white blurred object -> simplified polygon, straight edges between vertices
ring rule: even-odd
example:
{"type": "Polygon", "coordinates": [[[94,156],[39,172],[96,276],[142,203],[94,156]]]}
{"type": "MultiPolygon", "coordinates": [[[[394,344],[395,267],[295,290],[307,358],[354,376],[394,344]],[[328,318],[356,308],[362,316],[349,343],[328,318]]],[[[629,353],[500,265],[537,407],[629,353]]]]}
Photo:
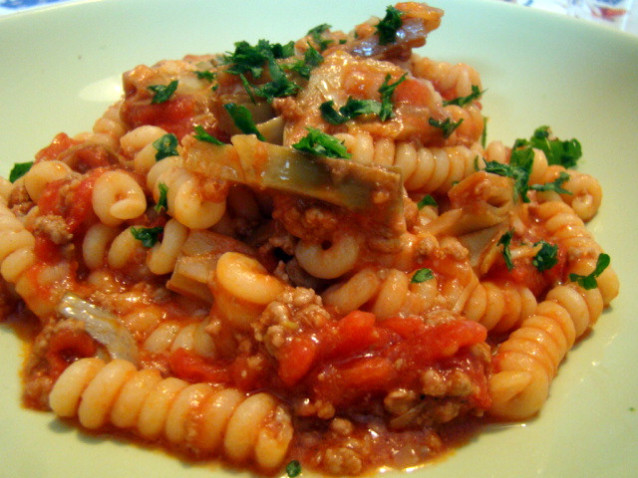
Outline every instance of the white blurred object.
{"type": "Polygon", "coordinates": [[[609,25],[625,30],[627,25],[632,8],[633,0],[573,0],[572,10],[571,14],[577,17],[582,18],[609,25]]]}

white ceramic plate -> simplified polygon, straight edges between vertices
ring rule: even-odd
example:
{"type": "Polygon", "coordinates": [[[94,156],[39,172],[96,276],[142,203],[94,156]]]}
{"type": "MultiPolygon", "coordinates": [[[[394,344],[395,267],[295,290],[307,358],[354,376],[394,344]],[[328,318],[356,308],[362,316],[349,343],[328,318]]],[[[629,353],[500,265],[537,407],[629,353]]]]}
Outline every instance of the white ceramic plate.
{"type": "MultiPolygon", "coordinates": [[[[621,293],[611,309],[601,317],[593,333],[570,353],[551,389],[551,396],[539,417],[526,423],[493,426],[448,457],[415,472],[418,477],[629,477],[638,475],[638,346],[638,295],[632,288],[637,286],[638,255],[635,251],[638,228],[638,162],[636,156],[638,133],[638,39],[603,27],[499,2],[471,0],[431,0],[447,11],[440,29],[432,34],[422,53],[440,60],[469,63],[479,70],[483,78],[485,112],[489,117],[489,139],[501,139],[510,145],[516,137],[528,137],[537,125],[549,124],[560,137],[581,139],[585,154],[579,169],[599,177],[605,192],[604,205],[590,227],[609,254],[621,279],[621,293]]],[[[0,170],[5,176],[13,163],[28,161],[60,131],[74,134],[89,129],[96,118],[119,96],[119,74],[141,63],[151,64],[163,58],[181,58],[184,54],[229,51],[238,40],[256,41],[259,37],[282,42],[302,36],[310,27],[326,22],[346,30],[373,14],[382,15],[389,0],[311,2],[298,0],[259,1],[173,0],[107,0],[51,7],[0,18],[0,170]]],[[[199,477],[224,476],[224,472],[209,464],[193,464],[108,437],[91,437],[59,423],[52,415],[26,410],[19,405],[20,383],[18,372],[24,353],[23,347],[9,329],[0,325],[0,477],[199,477]]]]}

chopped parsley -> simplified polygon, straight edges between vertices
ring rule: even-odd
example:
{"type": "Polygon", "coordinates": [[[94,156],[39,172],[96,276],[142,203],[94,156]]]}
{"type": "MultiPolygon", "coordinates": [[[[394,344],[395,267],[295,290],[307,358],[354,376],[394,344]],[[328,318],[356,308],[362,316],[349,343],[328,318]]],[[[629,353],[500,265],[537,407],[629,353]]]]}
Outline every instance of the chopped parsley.
{"type": "Polygon", "coordinates": [[[287,70],[297,72],[302,77],[309,80],[312,69],[320,65],[324,59],[322,55],[312,45],[308,44],[308,49],[305,51],[303,60],[300,59],[291,64],[283,64],[282,67],[287,70]]]}
{"type": "Polygon", "coordinates": [[[168,187],[165,183],[161,182],[158,184],[159,196],[157,203],[154,207],[156,212],[160,213],[164,210],[168,210],[168,187]]]}
{"type": "MultiPolygon", "coordinates": [[[[264,98],[270,103],[275,98],[295,95],[299,91],[300,87],[287,77],[281,66],[276,62],[274,58],[268,59],[268,65],[271,81],[259,86],[253,86],[253,93],[264,98]]],[[[244,83],[244,87],[248,90],[246,83],[244,83]]]]}
{"type": "Polygon", "coordinates": [[[287,476],[291,478],[295,478],[299,476],[301,474],[302,470],[301,464],[300,464],[298,460],[291,460],[286,466],[286,472],[287,476]]]}
{"type": "Polygon", "coordinates": [[[402,20],[401,18],[404,13],[392,6],[388,6],[386,10],[386,16],[375,26],[379,39],[379,43],[383,45],[396,42],[397,32],[402,25],[402,20]]]}
{"type": "Polygon", "coordinates": [[[582,148],[580,143],[577,139],[565,140],[563,141],[553,136],[551,129],[547,126],[540,126],[534,132],[529,140],[523,139],[517,139],[514,145],[514,149],[524,147],[535,148],[543,151],[550,165],[560,165],[566,168],[574,168],[582,155],[582,148]]]}
{"type": "Polygon", "coordinates": [[[13,183],[28,172],[33,165],[33,161],[29,162],[15,163],[10,172],[9,177],[9,182],[13,183]]]}
{"type": "Polygon", "coordinates": [[[330,100],[321,104],[320,109],[322,116],[328,123],[335,125],[343,124],[348,121],[362,115],[378,115],[383,122],[394,116],[393,109],[392,96],[397,86],[406,79],[406,73],[394,83],[390,83],[391,76],[388,73],[378,91],[381,96],[381,102],[369,99],[356,99],[349,97],[345,105],[341,107],[337,110],[334,105],[334,101],[330,100]]]}
{"type": "Polygon", "coordinates": [[[153,247],[158,241],[160,236],[163,231],[163,227],[131,227],[130,230],[132,234],[135,239],[140,241],[144,247],[149,248],[153,247]]]}
{"type": "Polygon", "coordinates": [[[331,28],[331,25],[324,23],[310,29],[307,33],[312,39],[319,49],[319,51],[324,51],[334,40],[323,38],[323,34],[331,28]]]}
{"type": "Polygon", "coordinates": [[[168,101],[177,89],[178,84],[178,80],[173,80],[167,85],[160,85],[162,84],[148,86],[147,88],[154,93],[154,95],[151,101],[152,104],[160,104],[168,101]]]}
{"type": "Polygon", "coordinates": [[[343,143],[333,136],[327,134],[315,128],[307,127],[308,134],[297,143],[292,145],[292,147],[302,152],[308,153],[321,156],[336,158],[348,159],[352,156],[347,152],[347,149],[343,143]]]}
{"type": "Polygon", "coordinates": [[[596,265],[594,270],[589,275],[585,276],[573,273],[572,272],[569,276],[570,281],[576,282],[582,287],[587,290],[594,289],[598,286],[596,279],[609,266],[610,262],[610,256],[602,252],[598,257],[596,265]]]}
{"type": "Polygon", "coordinates": [[[529,186],[529,189],[540,191],[553,191],[560,194],[572,194],[570,191],[566,190],[562,187],[563,183],[564,183],[570,179],[569,174],[564,171],[560,171],[559,175],[553,182],[542,184],[534,184],[529,186]]]}
{"type": "Polygon", "coordinates": [[[288,58],[294,54],[294,42],[290,42],[285,45],[277,44],[271,44],[268,40],[260,39],[256,45],[251,45],[245,41],[235,43],[235,51],[224,55],[223,60],[226,64],[230,65],[227,71],[232,74],[238,75],[242,74],[249,73],[255,78],[260,78],[263,73],[265,64],[271,59],[275,59],[288,58]]]}
{"type": "Polygon", "coordinates": [[[413,275],[411,279],[411,283],[421,283],[433,279],[434,275],[432,270],[428,268],[421,268],[416,271],[413,275]]]}
{"type": "Polygon", "coordinates": [[[511,241],[513,237],[513,231],[510,230],[502,235],[497,244],[503,246],[502,252],[505,262],[508,271],[511,271],[514,267],[512,259],[510,247],[511,245],[511,241]]]}
{"type": "Polygon", "coordinates": [[[428,123],[432,126],[441,130],[444,139],[449,138],[456,129],[462,124],[463,120],[462,118],[456,122],[452,122],[449,117],[443,121],[437,120],[431,117],[430,116],[428,123]]]}
{"type": "Polygon", "coordinates": [[[217,77],[217,73],[211,71],[205,70],[201,70],[199,71],[195,71],[195,73],[199,79],[206,80],[210,82],[213,82],[217,77]]]}
{"type": "Polygon", "coordinates": [[[350,120],[362,115],[368,115],[372,114],[379,115],[381,111],[381,103],[374,100],[359,100],[349,97],[345,105],[337,111],[334,106],[334,101],[332,100],[325,102],[320,105],[320,109],[323,119],[329,123],[335,125],[343,124],[350,120]]]}
{"type": "Polygon", "coordinates": [[[417,206],[418,209],[421,209],[426,206],[433,206],[437,207],[438,205],[437,201],[430,195],[428,194],[429,195],[425,195],[422,199],[418,201],[417,206]]]}
{"type": "Polygon", "coordinates": [[[533,258],[532,261],[533,266],[540,272],[548,270],[554,267],[558,262],[558,246],[542,240],[535,244],[534,246],[541,245],[540,249],[533,258]]]}
{"type": "Polygon", "coordinates": [[[210,134],[200,125],[196,125],[194,128],[195,133],[194,136],[197,140],[217,145],[224,145],[224,143],[215,137],[210,134]]]}
{"type": "Polygon", "coordinates": [[[379,115],[382,121],[385,121],[393,116],[393,109],[392,96],[397,86],[403,82],[407,76],[407,72],[394,83],[389,83],[391,76],[388,74],[378,91],[381,95],[381,111],[379,115]]]}
{"type": "Polygon", "coordinates": [[[462,97],[458,97],[451,100],[447,100],[443,101],[443,106],[455,105],[463,107],[471,102],[480,98],[485,91],[481,91],[477,85],[472,85],[471,88],[472,93],[466,96],[462,97]]]}
{"type": "Polygon", "coordinates": [[[224,104],[224,108],[228,111],[236,126],[245,134],[255,134],[260,141],[265,141],[264,136],[259,131],[253,119],[251,112],[244,106],[233,103],[224,104]]]}
{"type": "Polygon", "coordinates": [[[174,134],[168,133],[159,138],[152,143],[157,152],[156,153],[155,157],[157,161],[161,160],[167,157],[173,156],[177,156],[179,154],[177,150],[178,144],[178,139],[174,134]]]}

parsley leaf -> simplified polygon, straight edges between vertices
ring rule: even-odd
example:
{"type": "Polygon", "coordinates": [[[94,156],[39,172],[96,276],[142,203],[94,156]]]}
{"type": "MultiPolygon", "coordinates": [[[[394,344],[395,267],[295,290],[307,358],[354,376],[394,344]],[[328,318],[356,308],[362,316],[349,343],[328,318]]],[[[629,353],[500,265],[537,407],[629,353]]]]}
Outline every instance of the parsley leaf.
{"type": "Polygon", "coordinates": [[[324,51],[334,40],[328,39],[324,39],[323,34],[331,28],[331,25],[324,23],[310,29],[307,33],[307,35],[310,35],[312,39],[318,47],[320,51],[324,51]]]}
{"type": "Polygon", "coordinates": [[[144,247],[149,248],[153,247],[158,241],[160,236],[163,231],[163,227],[153,227],[149,228],[143,227],[131,227],[130,230],[132,234],[135,239],[140,241],[144,247]]]}
{"type": "Polygon", "coordinates": [[[236,126],[245,134],[255,134],[260,141],[265,141],[264,136],[259,131],[253,119],[251,112],[244,106],[233,103],[224,104],[224,108],[228,111],[236,126]]]}
{"type": "Polygon", "coordinates": [[[394,116],[393,109],[392,96],[397,86],[403,82],[407,76],[407,72],[394,83],[389,83],[391,77],[388,73],[385,78],[383,83],[378,91],[381,95],[381,112],[378,114],[383,122],[394,116]]]}
{"type": "Polygon", "coordinates": [[[379,43],[382,45],[393,43],[396,41],[397,31],[402,26],[402,22],[401,18],[404,13],[392,6],[388,6],[386,10],[386,15],[375,27],[379,37],[379,43]]]}
{"type": "Polygon", "coordinates": [[[207,80],[207,81],[212,82],[216,79],[217,75],[216,73],[211,71],[205,70],[201,70],[199,71],[195,71],[196,76],[197,75],[198,79],[207,80]]]}
{"type": "Polygon", "coordinates": [[[9,177],[9,182],[13,183],[28,172],[34,163],[33,161],[29,162],[15,163],[10,172],[9,177]]]}
{"type": "Polygon", "coordinates": [[[304,60],[298,60],[291,64],[283,64],[282,67],[287,70],[297,72],[302,77],[309,80],[312,69],[318,66],[323,62],[324,58],[312,45],[308,44],[308,48],[304,54],[304,60]]]}
{"type": "Polygon", "coordinates": [[[534,184],[529,186],[529,189],[540,191],[553,191],[560,194],[572,194],[571,192],[562,188],[563,183],[564,183],[570,179],[569,174],[561,170],[558,177],[552,182],[543,184],[534,184]]]}
{"type": "Polygon", "coordinates": [[[281,66],[272,58],[268,62],[271,81],[260,86],[253,86],[253,92],[259,96],[263,97],[270,103],[274,98],[294,95],[299,91],[300,87],[286,76],[281,66]]]}
{"type": "Polygon", "coordinates": [[[165,183],[161,182],[158,184],[159,196],[158,200],[154,208],[159,214],[163,210],[168,210],[168,200],[167,196],[168,192],[168,187],[165,183]]]}
{"type": "Polygon", "coordinates": [[[447,100],[443,101],[443,105],[447,106],[451,105],[464,106],[481,97],[484,92],[485,91],[481,91],[477,85],[472,85],[471,88],[472,93],[466,96],[462,97],[458,97],[451,100],[447,100]]]}
{"type": "Polygon", "coordinates": [[[286,45],[276,44],[271,44],[268,40],[260,39],[257,44],[254,46],[245,41],[235,43],[235,52],[224,55],[223,60],[226,64],[229,64],[228,73],[238,75],[250,72],[254,78],[260,78],[264,70],[264,66],[267,61],[271,59],[275,59],[288,58],[294,54],[294,42],[290,42],[286,45]]]}
{"type": "Polygon", "coordinates": [[[535,130],[533,134],[529,140],[521,139],[517,139],[513,148],[522,147],[531,147],[544,151],[549,165],[560,165],[566,168],[574,168],[582,155],[582,148],[580,142],[575,139],[567,140],[563,141],[553,136],[551,129],[547,126],[541,126],[535,130]]]}
{"type": "Polygon", "coordinates": [[[595,289],[598,285],[596,279],[610,264],[610,256],[602,252],[598,257],[595,269],[589,275],[585,276],[573,273],[572,272],[569,276],[570,281],[576,282],[582,287],[587,290],[595,289]]]}
{"type": "Polygon", "coordinates": [[[286,472],[287,476],[291,478],[295,478],[301,474],[302,468],[298,460],[291,460],[286,466],[286,472]]]}
{"type": "Polygon", "coordinates": [[[421,283],[430,280],[435,277],[434,276],[433,272],[431,269],[427,268],[421,268],[416,271],[413,275],[411,279],[411,283],[421,283]]]}
{"type": "Polygon", "coordinates": [[[446,118],[443,122],[430,117],[428,123],[433,127],[441,129],[444,140],[445,139],[449,138],[454,131],[460,126],[464,119],[462,118],[456,122],[451,122],[450,118],[446,118]]]}
{"type": "Polygon", "coordinates": [[[541,245],[541,248],[532,259],[532,263],[537,270],[541,272],[551,269],[558,263],[558,246],[542,240],[534,245],[541,245]]]}
{"type": "Polygon", "coordinates": [[[349,120],[362,115],[371,114],[379,114],[381,111],[381,103],[374,100],[359,100],[349,97],[345,105],[341,107],[338,111],[334,108],[334,101],[330,100],[321,104],[320,109],[323,118],[329,123],[335,125],[343,124],[349,120]]]}
{"type": "Polygon", "coordinates": [[[502,235],[497,244],[503,246],[503,250],[502,252],[505,262],[508,271],[511,271],[514,267],[512,259],[510,247],[513,236],[513,231],[510,230],[502,235]]]}
{"type": "Polygon", "coordinates": [[[347,151],[345,145],[336,138],[312,127],[307,127],[308,134],[297,143],[292,145],[292,147],[300,151],[316,155],[335,158],[349,159],[351,156],[347,151]]]}
{"type": "Polygon", "coordinates": [[[425,195],[422,199],[418,201],[417,206],[418,209],[421,209],[426,206],[433,206],[437,207],[438,205],[437,201],[430,195],[428,194],[429,195],[425,195]]]}
{"type": "Polygon", "coordinates": [[[178,156],[179,154],[177,150],[178,143],[178,139],[174,134],[168,133],[159,138],[152,143],[157,152],[156,153],[155,157],[157,161],[161,160],[167,157],[174,156],[178,156]]]}
{"type": "Polygon", "coordinates": [[[194,128],[195,132],[194,136],[197,140],[217,145],[224,145],[224,143],[218,139],[211,135],[200,125],[196,125],[194,128]]]}
{"type": "Polygon", "coordinates": [[[167,85],[160,85],[162,84],[148,86],[147,88],[154,93],[154,95],[151,101],[152,104],[160,104],[165,102],[169,100],[173,94],[177,89],[178,84],[178,80],[173,80],[167,85]]]}

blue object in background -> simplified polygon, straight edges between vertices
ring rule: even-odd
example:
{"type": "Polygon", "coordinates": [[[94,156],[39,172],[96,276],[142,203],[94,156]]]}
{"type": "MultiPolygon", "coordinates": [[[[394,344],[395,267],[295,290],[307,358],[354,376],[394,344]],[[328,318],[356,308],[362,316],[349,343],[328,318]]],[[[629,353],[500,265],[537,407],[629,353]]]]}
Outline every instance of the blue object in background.
{"type": "Polygon", "coordinates": [[[57,2],[61,0],[2,0],[0,3],[0,7],[18,10],[20,9],[57,2]]]}

